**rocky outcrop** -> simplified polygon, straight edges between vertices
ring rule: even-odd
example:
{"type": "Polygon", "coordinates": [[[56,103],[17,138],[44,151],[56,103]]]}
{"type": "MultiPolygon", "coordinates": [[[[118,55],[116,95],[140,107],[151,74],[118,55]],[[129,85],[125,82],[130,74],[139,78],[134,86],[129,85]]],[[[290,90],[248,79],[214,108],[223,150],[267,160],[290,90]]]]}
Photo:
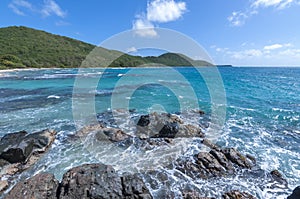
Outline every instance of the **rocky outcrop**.
{"type": "Polygon", "coordinates": [[[102,198],[128,198],[151,199],[152,197],[148,189],[142,179],[136,174],[119,176],[111,166],[100,164],[85,164],[71,169],[64,174],[61,183],[56,180],[52,174],[39,174],[25,181],[17,183],[15,187],[9,192],[5,199],[41,198],[47,198],[52,199],[56,198],[63,199],[79,199],[102,198]]]}
{"type": "Polygon", "coordinates": [[[212,177],[224,176],[233,174],[237,169],[242,168],[251,169],[256,162],[243,155],[234,148],[226,148],[222,149],[216,145],[215,145],[204,139],[203,143],[204,143],[212,149],[208,152],[201,152],[191,159],[187,160],[178,160],[177,163],[176,168],[189,176],[197,178],[198,177],[205,179],[212,177]]]}
{"type": "Polygon", "coordinates": [[[293,191],[293,193],[286,199],[299,199],[300,197],[300,186],[296,187],[293,191]]]}
{"type": "Polygon", "coordinates": [[[51,199],[56,199],[57,197],[56,192],[58,188],[59,184],[59,183],[55,178],[53,174],[42,173],[34,176],[31,178],[22,182],[17,183],[10,192],[6,195],[5,199],[29,199],[33,198],[40,199],[44,198],[51,199]]]}
{"type": "Polygon", "coordinates": [[[183,120],[176,115],[174,114],[161,113],[161,115],[155,112],[147,115],[142,115],[139,119],[137,123],[137,131],[136,133],[138,137],[143,138],[166,138],[187,137],[204,137],[204,135],[200,128],[196,126],[189,124],[185,124],[183,120]]]}
{"type": "Polygon", "coordinates": [[[222,195],[222,198],[225,199],[256,199],[255,197],[246,192],[241,192],[237,190],[233,190],[233,191],[228,192],[222,195]]]}
{"type": "Polygon", "coordinates": [[[56,132],[51,130],[45,130],[30,134],[24,131],[8,134],[1,138],[0,143],[0,193],[6,189],[10,185],[10,180],[15,174],[23,171],[27,169],[39,160],[40,156],[44,154],[54,141],[55,139],[56,132]]]}

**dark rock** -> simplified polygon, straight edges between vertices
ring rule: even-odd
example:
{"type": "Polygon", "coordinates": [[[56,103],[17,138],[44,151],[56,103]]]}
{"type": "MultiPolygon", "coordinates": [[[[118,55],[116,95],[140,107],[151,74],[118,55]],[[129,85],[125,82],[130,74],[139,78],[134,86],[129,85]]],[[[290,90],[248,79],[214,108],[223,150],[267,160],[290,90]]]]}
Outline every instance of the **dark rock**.
{"type": "Polygon", "coordinates": [[[163,138],[175,138],[175,137],[178,132],[179,128],[178,123],[174,122],[170,123],[171,122],[167,122],[162,128],[159,132],[159,133],[154,136],[154,137],[163,138]]]}
{"type": "Polygon", "coordinates": [[[59,193],[61,199],[78,198],[82,199],[87,198],[152,198],[148,190],[142,180],[136,175],[119,177],[118,175],[112,167],[101,164],[88,164],[73,168],[64,174],[61,184],[61,187],[59,193]]]}
{"type": "Polygon", "coordinates": [[[141,116],[137,124],[137,129],[136,133],[139,138],[146,139],[150,137],[159,138],[166,138],[187,137],[203,137],[204,135],[199,127],[189,124],[184,124],[183,120],[178,117],[177,115],[164,113],[157,113],[155,112],[150,114],[141,116]]]}
{"type": "Polygon", "coordinates": [[[293,191],[293,192],[290,196],[289,195],[287,199],[299,199],[300,197],[300,186],[296,187],[293,191]]]}
{"type": "Polygon", "coordinates": [[[237,190],[233,190],[233,191],[228,192],[222,195],[222,198],[225,199],[255,199],[255,197],[251,195],[250,194],[245,192],[241,192],[237,190]]]}
{"type": "Polygon", "coordinates": [[[57,189],[59,185],[59,183],[52,174],[42,173],[43,174],[38,174],[35,176],[27,180],[17,183],[10,192],[6,195],[5,199],[24,199],[22,198],[29,199],[33,198],[40,199],[44,198],[51,199],[56,199],[57,197],[57,189]]]}
{"type": "Polygon", "coordinates": [[[208,152],[200,152],[196,157],[192,157],[192,159],[184,160],[177,160],[175,167],[182,172],[194,178],[201,178],[206,179],[212,177],[231,175],[239,168],[244,168],[251,169],[253,165],[250,160],[235,149],[232,148],[228,149],[222,149],[218,146],[212,143],[208,140],[204,139],[202,143],[207,145],[213,149],[208,152]]]}
{"type": "Polygon", "coordinates": [[[221,150],[220,147],[213,143],[209,140],[205,138],[205,139],[202,140],[202,144],[203,144],[211,149],[213,149],[219,151],[221,150]]]}
{"type": "Polygon", "coordinates": [[[96,124],[94,125],[89,125],[82,128],[78,131],[76,132],[76,136],[82,137],[86,136],[93,131],[100,130],[105,127],[101,124],[96,124]]]}
{"type": "Polygon", "coordinates": [[[139,120],[137,124],[139,126],[144,127],[149,125],[150,123],[150,116],[148,115],[142,115],[139,120]]]}
{"type": "Polygon", "coordinates": [[[273,181],[277,182],[276,183],[272,183],[271,189],[272,188],[282,187],[282,185],[286,188],[288,187],[288,183],[286,179],[283,176],[278,170],[274,170],[270,172],[271,177],[273,181]]]}
{"type": "Polygon", "coordinates": [[[42,131],[31,134],[26,133],[28,132],[22,131],[10,134],[8,134],[1,138],[0,145],[0,159],[6,160],[10,163],[23,163],[27,161],[31,156],[33,153],[38,152],[45,152],[45,151],[51,144],[54,141],[56,132],[48,130],[47,130],[42,131]]]}
{"type": "Polygon", "coordinates": [[[243,168],[252,168],[253,164],[243,155],[235,149],[233,148],[224,148],[226,149],[222,149],[222,153],[232,162],[243,168]]]}

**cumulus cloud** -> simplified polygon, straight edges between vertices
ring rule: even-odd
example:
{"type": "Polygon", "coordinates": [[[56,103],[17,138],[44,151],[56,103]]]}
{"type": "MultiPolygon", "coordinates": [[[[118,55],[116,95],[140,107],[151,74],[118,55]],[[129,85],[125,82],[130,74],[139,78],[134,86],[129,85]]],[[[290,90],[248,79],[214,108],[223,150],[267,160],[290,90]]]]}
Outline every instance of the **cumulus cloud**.
{"type": "Polygon", "coordinates": [[[41,11],[41,13],[45,16],[49,16],[53,14],[58,16],[60,17],[64,17],[66,16],[66,12],[63,11],[57,3],[53,0],[45,0],[44,3],[44,5],[41,11]]]}
{"type": "Polygon", "coordinates": [[[264,46],[264,48],[263,49],[268,51],[273,50],[279,49],[285,47],[290,47],[293,45],[289,43],[286,44],[275,44],[264,46]]]}
{"type": "Polygon", "coordinates": [[[153,1],[148,3],[147,10],[147,20],[154,22],[159,22],[161,23],[173,21],[178,19],[183,15],[186,10],[186,3],[184,2],[176,2],[173,0],[155,0],[153,1]]]}
{"type": "Polygon", "coordinates": [[[27,1],[23,0],[14,0],[7,6],[12,9],[12,10],[15,14],[24,16],[25,15],[24,10],[33,10],[32,4],[27,1]]]}
{"type": "Polygon", "coordinates": [[[137,15],[132,27],[136,34],[143,37],[155,37],[157,36],[157,32],[155,31],[155,27],[154,23],[164,23],[177,20],[178,19],[182,17],[182,16],[186,11],[186,3],[181,1],[177,2],[173,0],[154,0],[149,2],[148,2],[147,6],[146,13],[141,14],[137,15]]]}
{"type": "Polygon", "coordinates": [[[234,26],[240,26],[244,24],[246,19],[249,17],[245,14],[247,13],[237,12],[232,12],[231,16],[230,16],[227,18],[230,23],[234,26]]]}

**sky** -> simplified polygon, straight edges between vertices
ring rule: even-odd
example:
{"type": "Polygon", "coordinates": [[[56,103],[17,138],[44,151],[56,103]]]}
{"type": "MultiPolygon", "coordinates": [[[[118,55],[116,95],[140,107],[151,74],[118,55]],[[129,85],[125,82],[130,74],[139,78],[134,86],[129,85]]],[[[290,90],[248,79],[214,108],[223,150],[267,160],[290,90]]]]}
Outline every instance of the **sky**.
{"type": "Polygon", "coordinates": [[[155,37],[157,33],[154,28],[165,28],[177,31],[193,39],[207,51],[216,64],[231,64],[237,66],[300,66],[300,0],[116,0],[104,1],[96,0],[80,1],[58,0],[0,0],[0,27],[15,26],[25,26],[73,38],[97,45],[114,35],[127,30],[133,30],[145,37],[155,37]]]}

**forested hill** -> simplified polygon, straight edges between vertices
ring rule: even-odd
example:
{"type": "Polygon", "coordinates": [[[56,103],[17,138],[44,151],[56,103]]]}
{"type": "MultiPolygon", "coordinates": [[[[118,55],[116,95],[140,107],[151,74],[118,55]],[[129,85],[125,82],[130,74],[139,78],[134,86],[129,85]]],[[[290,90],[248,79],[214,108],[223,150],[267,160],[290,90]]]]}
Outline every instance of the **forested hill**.
{"type": "MultiPolygon", "coordinates": [[[[82,65],[82,61],[86,59],[86,56],[97,46],[63,36],[56,35],[43,31],[21,26],[20,27],[12,26],[13,27],[0,28],[0,69],[23,68],[30,67],[28,68],[36,67],[38,68],[43,67],[47,68],[54,67],[59,67],[63,68],[70,67],[78,67],[82,65]]],[[[168,53],[155,57],[144,57],[127,55],[127,54],[122,55],[122,53],[118,51],[105,49],[106,48],[97,47],[97,57],[95,60],[97,63],[96,67],[103,67],[101,61],[109,60],[112,57],[119,57],[109,66],[114,67],[133,67],[140,66],[145,64],[154,63],[171,66],[188,66],[192,65],[203,66],[210,66],[210,63],[203,61],[195,61],[183,55],[172,53],[168,53]]],[[[91,66],[95,67],[92,63],[91,66]]]]}

